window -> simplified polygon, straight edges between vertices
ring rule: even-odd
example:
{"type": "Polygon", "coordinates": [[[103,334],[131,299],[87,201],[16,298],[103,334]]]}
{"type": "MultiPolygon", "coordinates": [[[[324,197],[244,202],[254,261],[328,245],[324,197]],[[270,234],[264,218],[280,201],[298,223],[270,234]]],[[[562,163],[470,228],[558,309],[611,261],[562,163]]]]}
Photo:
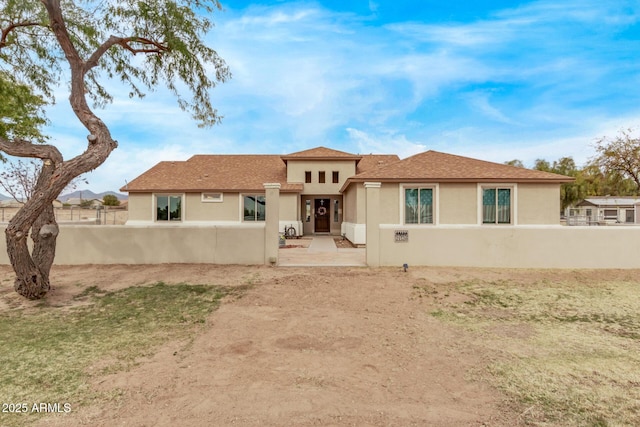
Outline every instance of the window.
{"type": "Polygon", "coordinates": [[[511,224],[511,188],[483,188],[482,197],[483,212],[482,221],[485,224],[511,224]]]}
{"type": "Polygon", "coordinates": [[[325,183],[325,171],[320,171],[319,174],[319,183],[325,183]]]}
{"type": "Polygon", "coordinates": [[[306,207],[305,214],[305,220],[306,222],[310,222],[311,216],[311,200],[306,200],[305,207],[306,207]]]}
{"type": "Polygon", "coordinates": [[[311,183],[311,171],[305,171],[305,183],[311,183]]]}
{"type": "Polygon", "coordinates": [[[339,172],[337,171],[333,171],[332,174],[332,182],[335,183],[339,183],[339,172]]]}
{"type": "Polygon", "coordinates": [[[243,209],[244,213],[244,221],[265,221],[266,214],[265,203],[265,196],[259,195],[244,195],[244,205],[243,209]]]}
{"type": "Polygon", "coordinates": [[[221,193],[202,193],[201,200],[203,202],[222,202],[223,200],[223,194],[221,193]]]}
{"type": "Polygon", "coordinates": [[[335,199],[334,201],[334,205],[333,216],[334,216],[333,220],[334,222],[338,222],[339,220],[339,200],[335,199]]]}
{"type": "Polygon", "coordinates": [[[405,224],[433,224],[434,220],[433,215],[434,211],[433,206],[433,188],[404,188],[404,194],[405,198],[404,203],[404,218],[405,224]]]}
{"type": "Polygon", "coordinates": [[[156,196],[156,221],[181,221],[181,196],[174,196],[164,195],[162,196],[156,196]]]}
{"type": "Polygon", "coordinates": [[[604,212],[604,219],[607,220],[617,220],[618,218],[618,213],[617,209],[605,209],[604,212]]]}

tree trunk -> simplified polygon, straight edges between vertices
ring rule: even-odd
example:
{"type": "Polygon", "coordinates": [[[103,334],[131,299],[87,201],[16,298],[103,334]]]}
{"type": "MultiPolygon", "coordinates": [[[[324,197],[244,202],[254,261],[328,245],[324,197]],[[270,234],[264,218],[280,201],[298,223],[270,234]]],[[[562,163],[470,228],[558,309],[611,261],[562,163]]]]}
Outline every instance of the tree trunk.
{"type": "MultiPolygon", "coordinates": [[[[16,275],[14,287],[17,293],[29,299],[41,299],[50,289],[49,275],[55,255],[55,248],[58,231],[58,226],[55,219],[52,202],[45,203],[37,214],[38,208],[32,207],[28,201],[10,222],[6,232],[8,254],[16,275]],[[33,242],[33,253],[29,254],[27,238],[30,229],[33,242]]],[[[45,195],[42,189],[46,188],[48,183],[54,172],[54,168],[51,161],[45,161],[39,175],[33,194],[45,195]]]]}
{"type": "Polygon", "coordinates": [[[96,50],[88,63],[83,60],[76,49],[66,28],[59,0],[41,0],[47,10],[51,28],[70,65],[71,75],[71,92],[69,100],[74,113],[89,132],[87,149],[81,154],[65,162],[59,151],[53,146],[34,144],[24,141],[7,141],[0,137],[0,145],[7,154],[44,159],[43,167],[32,196],[12,219],[5,230],[8,256],[16,275],[14,287],[19,294],[29,299],[40,299],[50,290],[49,275],[55,254],[55,248],[58,229],[53,213],[52,203],[64,188],[76,177],[94,169],[103,163],[118,143],[112,139],[107,125],[95,115],[89,107],[85,95],[86,90],[84,79],[87,72],[97,65],[100,58],[114,42],[108,42],[96,50]],[[29,252],[27,239],[30,229],[34,245],[32,256],[29,252]]]}

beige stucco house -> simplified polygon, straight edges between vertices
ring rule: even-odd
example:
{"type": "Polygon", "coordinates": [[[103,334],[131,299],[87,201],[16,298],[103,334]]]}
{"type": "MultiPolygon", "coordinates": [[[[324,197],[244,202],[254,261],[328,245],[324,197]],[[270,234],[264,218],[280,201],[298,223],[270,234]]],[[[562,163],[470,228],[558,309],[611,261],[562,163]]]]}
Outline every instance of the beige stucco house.
{"type": "Polygon", "coordinates": [[[120,191],[129,192],[129,225],[196,225],[255,224],[265,220],[265,183],[280,184],[278,217],[280,230],[293,225],[298,235],[326,233],[345,236],[355,244],[366,244],[366,183],[380,183],[378,223],[394,225],[406,229],[455,225],[471,225],[491,227],[506,227],[522,225],[558,225],[560,212],[560,184],[573,181],[569,177],[432,151],[427,151],[402,160],[395,155],[358,155],[321,147],[284,155],[196,155],[185,161],[166,161],[158,164],[132,181],[120,191]]]}

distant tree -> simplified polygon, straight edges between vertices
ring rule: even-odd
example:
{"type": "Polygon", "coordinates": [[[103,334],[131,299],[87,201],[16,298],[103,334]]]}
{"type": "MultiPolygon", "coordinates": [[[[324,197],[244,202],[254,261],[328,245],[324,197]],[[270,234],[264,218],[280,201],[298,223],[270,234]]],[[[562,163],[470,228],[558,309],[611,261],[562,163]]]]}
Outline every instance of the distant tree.
{"type": "Polygon", "coordinates": [[[28,299],[42,298],[50,288],[49,273],[54,258],[58,228],[52,209],[52,203],[74,178],[100,166],[117,146],[108,127],[95,113],[89,104],[101,107],[113,99],[103,84],[108,78],[128,86],[130,97],[144,97],[143,88],[152,89],[163,83],[177,98],[180,107],[191,112],[203,127],[216,124],[220,118],[210,102],[210,89],[230,77],[229,69],[216,51],[205,45],[204,36],[213,26],[210,18],[215,9],[222,8],[218,0],[127,0],[105,1],[27,0],[0,0],[0,150],[10,156],[36,158],[43,162],[32,196],[12,219],[5,230],[7,251],[15,273],[14,290],[28,299]],[[39,128],[46,123],[42,109],[46,103],[54,101],[53,95],[61,81],[70,91],[68,98],[73,112],[87,132],[87,145],[78,156],[65,160],[56,145],[41,144],[44,139],[39,128]],[[34,244],[31,253],[27,241],[30,234],[34,244]]]}
{"type": "Polygon", "coordinates": [[[120,204],[120,200],[114,195],[108,194],[103,197],[103,205],[106,206],[119,206],[120,204]]]}
{"type": "Polygon", "coordinates": [[[640,194],[640,138],[632,137],[633,129],[622,129],[617,136],[613,138],[603,137],[596,141],[595,146],[597,154],[593,161],[601,170],[604,175],[612,175],[619,174],[621,178],[627,178],[632,180],[635,184],[635,194],[640,194]]]}
{"type": "Polygon", "coordinates": [[[41,169],[39,164],[32,160],[25,162],[19,160],[15,162],[8,163],[0,174],[0,186],[15,200],[20,203],[24,203],[31,198],[41,169]]]}
{"type": "MultiPolygon", "coordinates": [[[[3,171],[0,174],[0,187],[4,189],[13,199],[22,204],[26,203],[33,196],[37,181],[42,169],[42,163],[34,160],[26,161],[18,160],[14,162],[7,161],[3,171]]],[[[67,186],[66,190],[74,190],[80,182],[89,183],[84,177],[77,177],[67,186]]]]}
{"type": "Polygon", "coordinates": [[[522,161],[518,159],[514,159],[509,161],[504,162],[505,165],[513,166],[516,167],[523,168],[525,167],[522,161]]]}
{"type": "Polygon", "coordinates": [[[536,159],[534,163],[534,165],[533,169],[541,171],[550,172],[552,172],[552,168],[548,161],[547,161],[543,159],[536,159]]]}
{"type": "Polygon", "coordinates": [[[93,207],[93,200],[87,199],[83,199],[85,200],[81,200],[79,205],[80,207],[85,209],[93,207]]]}
{"type": "Polygon", "coordinates": [[[575,182],[562,184],[560,189],[561,195],[561,210],[576,203],[578,201],[584,198],[584,194],[583,187],[579,178],[579,170],[576,166],[575,161],[570,157],[564,157],[551,163],[544,159],[536,159],[534,169],[547,172],[555,173],[575,178],[575,182]]]}

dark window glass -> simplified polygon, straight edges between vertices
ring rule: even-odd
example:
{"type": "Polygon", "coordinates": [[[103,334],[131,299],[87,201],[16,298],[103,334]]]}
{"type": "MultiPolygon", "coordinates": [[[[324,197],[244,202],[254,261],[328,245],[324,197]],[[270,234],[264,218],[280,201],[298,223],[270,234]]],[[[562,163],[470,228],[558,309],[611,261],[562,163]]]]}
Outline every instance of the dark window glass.
{"type": "Polygon", "coordinates": [[[319,174],[319,183],[325,183],[325,173],[324,171],[320,171],[319,174]]]}
{"type": "Polygon", "coordinates": [[[305,174],[305,183],[311,183],[311,171],[306,171],[305,174]]]}
{"type": "Polygon", "coordinates": [[[337,171],[333,171],[332,176],[332,182],[335,183],[339,183],[339,172],[337,171]]]}
{"type": "Polygon", "coordinates": [[[159,221],[181,221],[181,196],[156,196],[156,209],[157,207],[156,220],[159,221]]]}

